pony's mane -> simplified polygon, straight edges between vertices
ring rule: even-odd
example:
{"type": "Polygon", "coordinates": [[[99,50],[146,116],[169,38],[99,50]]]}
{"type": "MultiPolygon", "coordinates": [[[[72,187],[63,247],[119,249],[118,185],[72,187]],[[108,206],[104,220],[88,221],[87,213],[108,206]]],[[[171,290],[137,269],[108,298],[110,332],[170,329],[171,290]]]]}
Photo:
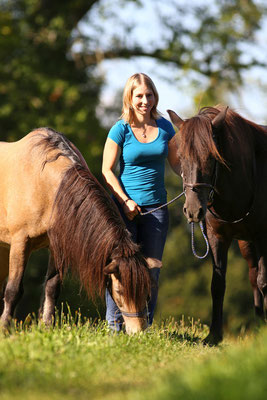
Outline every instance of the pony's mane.
{"type": "MultiPolygon", "coordinates": [[[[210,156],[225,164],[224,156],[219,153],[220,145],[218,150],[214,140],[211,122],[219,113],[223,107],[219,105],[214,107],[205,107],[201,109],[197,115],[185,121],[181,129],[179,145],[179,156],[192,162],[195,162],[203,172],[207,165],[207,161],[210,156]]],[[[245,143],[249,144],[248,148],[254,148],[255,152],[263,152],[267,155],[267,135],[264,128],[244,118],[233,110],[228,108],[222,128],[224,137],[227,141],[230,151],[243,148],[245,143]]]]}
{"type": "Polygon", "coordinates": [[[104,267],[112,260],[118,261],[121,282],[124,288],[124,294],[126,302],[134,301],[137,306],[141,302],[150,286],[149,274],[146,262],[137,245],[132,241],[129,233],[114,203],[106,191],[93,175],[76,147],[62,134],[50,129],[46,129],[46,134],[40,138],[40,146],[42,143],[48,157],[51,150],[58,149],[58,153],[51,159],[47,158],[47,162],[51,162],[61,156],[67,157],[73,162],[65,172],[54,201],[53,214],[53,225],[48,234],[50,242],[50,248],[57,267],[62,277],[69,266],[78,276],[89,295],[103,295],[107,284],[107,277],[104,273],[104,267]]]}

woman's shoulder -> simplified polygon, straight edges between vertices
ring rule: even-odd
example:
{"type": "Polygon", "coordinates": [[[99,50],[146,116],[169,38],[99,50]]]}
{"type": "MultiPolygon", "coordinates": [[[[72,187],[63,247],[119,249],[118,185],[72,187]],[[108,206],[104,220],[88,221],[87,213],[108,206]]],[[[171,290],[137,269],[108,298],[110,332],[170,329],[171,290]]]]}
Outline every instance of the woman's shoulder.
{"type": "Polygon", "coordinates": [[[175,131],[171,122],[165,118],[164,117],[160,117],[157,121],[157,125],[164,130],[169,134],[172,136],[175,134],[175,131]]]}
{"type": "Polygon", "coordinates": [[[172,126],[171,122],[162,116],[158,119],[157,118],[157,122],[158,126],[163,127],[172,127],[172,126]]]}
{"type": "Polygon", "coordinates": [[[122,119],[119,119],[112,127],[111,129],[115,129],[120,131],[123,130],[128,129],[129,124],[122,119]]]}
{"type": "Polygon", "coordinates": [[[123,143],[125,134],[126,133],[128,129],[128,125],[124,120],[120,119],[112,126],[108,134],[108,137],[113,140],[118,144],[120,145],[123,143]]]}

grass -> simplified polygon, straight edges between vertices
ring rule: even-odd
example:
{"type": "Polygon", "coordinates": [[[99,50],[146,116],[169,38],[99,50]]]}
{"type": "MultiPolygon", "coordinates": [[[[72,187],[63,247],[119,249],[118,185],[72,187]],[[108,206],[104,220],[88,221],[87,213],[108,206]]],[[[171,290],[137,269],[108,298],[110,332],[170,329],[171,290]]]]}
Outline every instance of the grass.
{"type": "Polygon", "coordinates": [[[69,316],[57,321],[55,327],[48,329],[34,322],[23,325],[14,325],[8,335],[1,334],[0,341],[0,400],[30,399],[50,400],[89,399],[124,400],[199,399],[250,399],[257,400],[265,399],[267,386],[266,372],[267,362],[267,330],[263,327],[258,333],[240,338],[227,338],[222,345],[212,348],[203,346],[201,341],[207,333],[207,327],[201,325],[199,321],[166,321],[160,326],[156,326],[145,333],[132,336],[111,334],[104,322],[93,323],[89,321],[83,321],[77,316],[76,321],[69,316]]]}

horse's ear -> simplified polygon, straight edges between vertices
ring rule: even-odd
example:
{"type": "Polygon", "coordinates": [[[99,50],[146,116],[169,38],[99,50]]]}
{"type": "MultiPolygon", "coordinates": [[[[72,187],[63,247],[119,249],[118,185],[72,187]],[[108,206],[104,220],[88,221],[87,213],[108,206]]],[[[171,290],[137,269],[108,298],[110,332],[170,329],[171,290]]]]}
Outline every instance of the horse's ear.
{"type": "Polygon", "coordinates": [[[227,111],[229,107],[227,105],[225,108],[221,110],[219,114],[217,114],[217,115],[212,121],[212,123],[211,121],[213,127],[217,129],[218,128],[219,128],[224,121],[224,120],[226,116],[227,111]]]}
{"type": "Polygon", "coordinates": [[[119,269],[118,265],[116,261],[113,261],[105,267],[103,271],[105,275],[115,274],[119,273],[119,269]]]}
{"type": "Polygon", "coordinates": [[[168,113],[173,124],[179,129],[182,123],[184,122],[183,119],[180,118],[175,112],[171,110],[167,110],[168,113]]]}

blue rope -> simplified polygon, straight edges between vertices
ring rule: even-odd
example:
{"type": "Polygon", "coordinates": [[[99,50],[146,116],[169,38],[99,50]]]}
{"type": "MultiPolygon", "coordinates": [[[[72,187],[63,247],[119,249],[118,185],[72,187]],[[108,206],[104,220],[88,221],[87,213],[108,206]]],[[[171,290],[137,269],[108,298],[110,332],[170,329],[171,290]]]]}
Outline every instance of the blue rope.
{"type": "Polygon", "coordinates": [[[166,203],[163,204],[149,211],[143,213],[143,212],[138,213],[142,216],[144,216],[152,213],[172,203],[177,200],[186,193],[183,190],[183,192],[171,200],[166,203]]]}
{"type": "Polygon", "coordinates": [[[191,237],[192,251],[195,257],[199,259],[203,259],[208,255],[209,249],[209,245],[208,240],[204,232],[204,229],[202,221],[199,222],[199,223],[202,234],[206,243],[206,253],[202,256],[197,255],[195,248],[194,241],[194,222],[192,222],[190,223],[191,227],[191,237]]]}

